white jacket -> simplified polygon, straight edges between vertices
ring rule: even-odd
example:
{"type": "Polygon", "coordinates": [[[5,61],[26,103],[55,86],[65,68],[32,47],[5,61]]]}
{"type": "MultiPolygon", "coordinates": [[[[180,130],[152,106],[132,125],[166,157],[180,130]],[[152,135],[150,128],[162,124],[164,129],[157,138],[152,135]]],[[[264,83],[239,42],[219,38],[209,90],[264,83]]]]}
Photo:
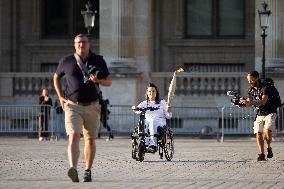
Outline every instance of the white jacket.
{"type": "MultiPolygon", "coordinates": [[[[136,107],[140,108],[144,108],[149,107],[159,108],[158,110],[154,110],[154,111],[147,110],[145,114],[146,121],[151,122],[155,121],[156,122],[164,126],[165,124],[166,126],[166,119],[170,119],[172,116],[172,112],[167,112],[167,104],[165,100],[161,100],[159,104],[155,104],[157,103],[154,101],[145,101],[147,100],[143,101],[136,107]]],[[[137,114],[141,113],[139,112],[141,111],[136,111],[137,114]]]]}

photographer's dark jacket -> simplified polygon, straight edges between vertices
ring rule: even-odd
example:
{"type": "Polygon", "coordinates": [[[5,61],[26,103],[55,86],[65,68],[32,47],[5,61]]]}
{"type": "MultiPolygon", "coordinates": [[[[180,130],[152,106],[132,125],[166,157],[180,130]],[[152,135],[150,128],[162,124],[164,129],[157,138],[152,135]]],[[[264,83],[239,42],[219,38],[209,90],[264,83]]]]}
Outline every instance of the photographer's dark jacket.
{"type": "Polygon", "coordinates": [[[272,91],[271,87],[264,85],[265,84],[261,82],[260,84],[261,85],[256,88],[253,87],[249,88],[248,95],[249,93],[249,98],[254,101],[256,101],[261,100],[263,95],[267,95],[268,97],[268,99],[265,105],[260,106],[256,107],[257,109],[257,115],[263,116],[267,115],[271,113],[277,113],[277,108],[272,101],[272,91]]]}
{"type": "MultiPolygon", "coordinates": [[[[64,57],[59,61],[59,65],[55,73],[61,77],[65,76],[66,80],[66,84],[64,92],[65,98],[66,98],[72,101],[84,102],[84,103],[98,100],[99,96],[99,86],[90,81],[84,83],[84,76],[82,71],[78,65],[73,53],[64,57]]],[[[101,72],[102,78],[106,79],[109,73],[106,63],[102,56],[95,54],[90,51],[89,56],[84,63],[88,70],[89,69],[94,66],[101,72]]]]}

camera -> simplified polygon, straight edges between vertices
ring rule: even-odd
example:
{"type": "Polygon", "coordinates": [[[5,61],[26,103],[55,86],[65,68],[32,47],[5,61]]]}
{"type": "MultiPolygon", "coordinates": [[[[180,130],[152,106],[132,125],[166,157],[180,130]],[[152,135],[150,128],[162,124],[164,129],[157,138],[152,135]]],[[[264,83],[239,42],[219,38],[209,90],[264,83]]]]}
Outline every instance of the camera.
{"type": "Polygon", "coordinates": [[[246,106],[244,104],[240,104],[240,100],[246,100],[246,97],[240,97],[240,96],[237,92],[233,91],[227,91],[227,96],[230,96],[234,98],[231,99],[231,103],[236,106],[242,107],[246,106]]]}
{"type": "Polygon", "coordinates": [[[98,80],[99,78],[99,80],[104,78],[104,74],[103,73],[100,69],[95,66],[93,66],[88,70],[87,75],[89,79],[90,74],[94,74],[95,75],[98,80]]]}
{"type": "Polygon", "coordinates": [[[107,99],[101,99],[100,97],[99,102],[102,107],[106,107],[109,103],[109,100],[107,99]]]}

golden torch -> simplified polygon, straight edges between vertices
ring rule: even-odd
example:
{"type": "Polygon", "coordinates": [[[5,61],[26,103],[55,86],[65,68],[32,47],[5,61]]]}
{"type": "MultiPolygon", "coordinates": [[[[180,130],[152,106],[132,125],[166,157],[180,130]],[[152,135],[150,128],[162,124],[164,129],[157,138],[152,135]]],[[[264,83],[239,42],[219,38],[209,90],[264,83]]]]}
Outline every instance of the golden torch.
{"type": "Polygon", "coordinates": [[[175,93],[176,87],[176,73],[183,72],[184,72],[184,69],[182,68],[178,68],[178,69],[174,71],[173,77],[170,84],[167,98],[167,102],[168,106],[171,106],[172,104],[173,98],[175,93]]]}

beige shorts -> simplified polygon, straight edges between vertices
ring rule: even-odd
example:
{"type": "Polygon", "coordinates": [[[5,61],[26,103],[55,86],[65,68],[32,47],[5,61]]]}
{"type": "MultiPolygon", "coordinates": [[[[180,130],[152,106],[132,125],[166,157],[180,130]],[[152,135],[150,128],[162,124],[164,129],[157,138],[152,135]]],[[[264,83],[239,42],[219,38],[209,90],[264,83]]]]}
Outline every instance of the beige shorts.
{"type": "Polygon", "coordinates": [[[84,135],[84,137],[95,139],[97,136],[100,125],[100,119],[101,107],[99,103],[99,101],[94,102],[87,106],[77,105],[78,104],[71,102],[73,101],[67,101],[65,105],[64,104],[65,118],[65,126],[67,134],[67,135],[76,133],[80,133],[84,135]]]}
{"type": "Polygon", "coordinates": [[[253,130],[254,128],[254,134],[259,133],[257,132],[263,133],[264,128],[265,129],[268,129],[272,131],[274,131],[276,127],[276,119],[277,115],[276,113],[273,113],[269,114],[265,116],[259,116],[259,115],[257,116],[255,122],[254,120],[254,125],[253,130]]]}

